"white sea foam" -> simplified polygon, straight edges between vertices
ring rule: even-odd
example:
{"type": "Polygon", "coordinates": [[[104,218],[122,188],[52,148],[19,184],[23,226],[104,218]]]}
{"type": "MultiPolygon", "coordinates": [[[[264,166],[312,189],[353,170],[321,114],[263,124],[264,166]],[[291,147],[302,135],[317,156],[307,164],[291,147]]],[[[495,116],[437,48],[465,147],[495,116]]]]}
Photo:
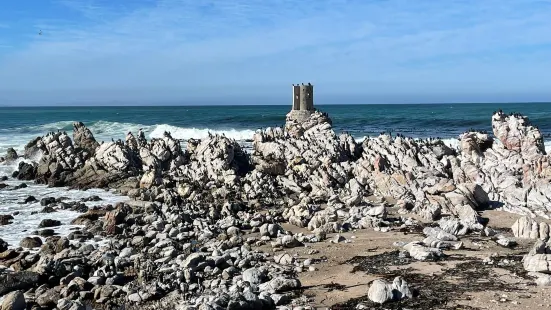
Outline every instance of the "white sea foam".
{"type": "Polygon", "coordinates": [[[225,130],[221,130],[205,128],[185,128],[168,125],[162,124],[164,125],[157,125],[149,135],[152,138],[157,138],[162,137],[165,131],[170,132],[172,136],[177,139],[182,139],[187,140],[191,138],[200,139],[207,138],[209,133],[223,135],[229,138],[237,140],[251,140],[255,132],[254,130],[244,129],[246,130],[239,130],[233,129],[225,130]]]}
{"type": "MultiPolygon", "coordinates": [[[[252,139],[255,131],[250,129],[227,129],[184,127],[180,127],[166,124],[148,125],[129,123],[99,121],[88,125],[97,141],[111,141],[111,139],[124,139],[127,133],[130,132],[137,134],[138,130],[142,129],[148,138],[162,138],[165,131],[170,132],[174,138],[186,140],[191,138],[200,139],[207,138],[209,133],[222,135],[240,141],[248,140],[252,139]]],[[[58,122],[23,128],[15,128],[10,131],[5,131],[0,132],[0,156],[3,156],[10,147],[15,149],[18,153],[22,153],[26,144],[30,141],[38,136],[42,136],[51,131],[64,130],[72,137],[72,125],[73,121],[60,121],[58,122]]]]}
{"type": "MultiPolygon", "coordinates": [[[[86,191],[70,190],[66,188],[48,188],[47,186],[34,184],[33,182],[25,182],[28,187],[15,190],[4,189],[0,190],[0,213],[5,215],[10,214],[14,217],[11,224],[0,226],[0,237],[9,244],[10,247],[17,247],[22,239],[38,229],[39,223],[44,219],[52,219],[59,220],[62,225],[58,227],[53,228],[58,235],[65,235],[69,234],[71,230],[79,226],[70,225],[70,222],[80,214],[76,212],[68,210],[60,210],[54,213],[32,213],[40,211],[43,207],[39,203],[40,199],[47,197],[68,197],[67,201],[77,201],[81,199],[95,195],[99,196],[103,200],[99,201],[84,202],[89,207],[97,205],[115,204],[129,199],[128,197],[115,194],[115,193],[98,189],[94,189],[86,191]],[[27,204],[21,204],[27,197],[33,195],[39,202],[27,204]],[[19,212],[16,216],[12,214],[19,212]]],[[[16,164],[8,165],[0,164],[0,176],[5,175],[10,175],[16,168],[16,164]]],[[[17,180],[11,179],[3,182],[11,187],[23,183],[17,180]]]]}

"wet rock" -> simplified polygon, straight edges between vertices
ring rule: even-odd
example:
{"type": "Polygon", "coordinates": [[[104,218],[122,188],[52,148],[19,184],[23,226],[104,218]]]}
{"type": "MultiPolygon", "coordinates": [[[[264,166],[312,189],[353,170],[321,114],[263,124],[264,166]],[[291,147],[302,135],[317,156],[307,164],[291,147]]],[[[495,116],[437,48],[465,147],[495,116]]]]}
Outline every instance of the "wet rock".
{"type": "Polygon", "coordinates": [[[28,187],[26,183],[22,183],[18,184],[18,185],[14,187],[14,190],[25,188],[26,188],[28,187]]]}
{"type": "Polygon", "coordinates": [[[25,162],[20,162],[18,166],[18,170],[14,173],[13,177],[17,178],[19,180],[24,180],[28,181],[33,180],[36,178],[37,171],[37,167],[33,164],[25,162]]]}
{"type": "Polygon", "coordinates": [[[60,226],[61,224],[61,222],[57,220],[49,219],[45,219],[41,221],[38,227],[41,228],[53,227],[60,226]]]}
{"type": "Polygon", "coordinates": [[[36,202],[38,200],[33,196],[28,196],[24,201],[25,204],[30,203],[36,202]]]}
{"type": "Polygon", "coordinates": [[[0,238],[0,253],[1,253],[7,250],[8,248],[8,243],[4,241],[4,240],[0,238]]]}
{"type": "Polygon", "coordinates": [[[11,221],[15,218],[11,215],[0,215],[0,226],[5,225],[11,224],[11,221]]]}
{"type": "Polygon", "coordinates": [[[47,206],[56,202],[56,199],[53,197],[44,197],[46,198],[42,198],[40,201],[41,206],[47,206]]]}
{"type": "Polygon", "coordinates": [[[51,206],[47,206],[43,208],[40,212],[41,213],[52,213],[57,211],[51,206]]]}
{"type": "Polygon", "coordinates": [[[36,248],[42,246],[42,240],[38,237],[24,237],[20,242],[20,246],[24,248],[36,248]]]}
{"type": "Polygon", "coordinates": [[[44,237],[49,237],[55,235],[55,231],[52,229],[44,229],[36,232],[37,235],[44,237]]]}

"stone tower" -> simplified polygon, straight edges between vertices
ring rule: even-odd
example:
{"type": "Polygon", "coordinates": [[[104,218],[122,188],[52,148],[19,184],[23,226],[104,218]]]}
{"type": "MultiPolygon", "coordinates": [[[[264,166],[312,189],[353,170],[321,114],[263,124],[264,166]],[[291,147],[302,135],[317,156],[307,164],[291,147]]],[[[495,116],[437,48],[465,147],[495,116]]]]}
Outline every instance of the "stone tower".
{"type": "Polygon", "coordinates": [[[314,111],[313,96],[313,85],[309,83],[306,85],[303,84],[299,85],[293,85],[293,101],[292,110],[307,111],[314,111]]]}
{"type": "Polygon", "coordinates": [[[306,121],[315,110],[313,100],[313,85],[309,83],[307,85],[303,84],[293,84],[293,95],[292,108],[290,112],[287,116],[287,120],[302,122],[306,121]]]}

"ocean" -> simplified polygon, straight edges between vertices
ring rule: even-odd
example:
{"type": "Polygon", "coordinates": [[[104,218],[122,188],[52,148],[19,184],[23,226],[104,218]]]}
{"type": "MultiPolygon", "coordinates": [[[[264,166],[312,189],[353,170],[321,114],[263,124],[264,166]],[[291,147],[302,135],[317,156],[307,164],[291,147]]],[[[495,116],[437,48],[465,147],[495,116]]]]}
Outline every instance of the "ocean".
{"type": "MultiPolygon", "coordinates": [[[[51,131],[62,130],[71,133],[73,121],[81,121],[90,128],[98,141],[109,141],[113,139],[123,139],[128,131],[136,133],[141,127],[149,138],[160,137],[168,130],[176,139],[205,138],[209,132],[222,134],[248,144],[256,129],[283,125],[291,105],[276,106],[183,106],[97,107],[0,107],[0,156],[4,156],[10,146],[20,153],[31,139],[51,131]]],[[[451,146],[457,145],[457,136],[466,130],[473,129],[491,131],[491,114],[500,109],[507,113],[517,112],[528,116],[533,124],[538,126],[547,139],[546,148],[551,151],[551,103],[511,103],[507,104],[445,104],[389,105],[321,105],[316,108],[329,114],[336,132],[347,131],[359,141],[368,136],[375,136],[384,131],[420,138],[431,137],[441,137],[451,146]]],[[[40,221],[45,218],[59,219],[63,225],[55,229],[58,234],[65,234],[75,227],[69,223],[78,213],[70,211],[59,211],[52,214],[35,212],[42,210],[40,203],[20,204],[30,194],[39,200],[46,197],[67,197],[71,202],[93,195],[98,195],[104,200],[99,202],[86,202],[91,206],[95,204],[117,203],[128,198],[100,190],[78,191],[61,188],[49,188],[26,181],[28,187],[16,190],[0,190],[0,214],[17,214],[12,224],[0,227],[0,237],[9,243],[11,247],[17,246],[20,240],[36,229],[40,221]]],[[[0,176],[10,175],[17,165],[0,165],[0,176]]],[[[11,179],[2,183],[14,186],[22,182],[11,179]]]]}
{"type": "MultiPolygon", "coordinates": [[[[73,121],[81,121],[90,128],[98,141],[108,141],[112,139],[123,139],[128,131],[136,132],[141,127],[149,138],[161,137],[164,131],[170,131],[175,138],[183,139],[207,137],[209,131],[213,133],[223,133],[228,137],[240,140],[252,139],[255,129],[284,125],[286,115],[290,109],[290,104],[277,106],[151,106],[129,107],[0,107],[0,157],[4,154],[8,147],[12,147],[19,151],[23,150],[25,144],[33,138],[51,131],[60,130],[71,132],[73,121]]],[[[537,125],[546,137],[551,137],[551,103],[510,103],[506,104],[427,104],[385,105],[321,105],[316,108],[329,114],[336,132],[347,131],[358,140],[362,140],[365,136],[374,136],[383,131],[402,134],[414,137],[439,137],[445,139],[455,139],[463,132],[471,128],[491,132],[491,116],[494,111],[501,109],[505,112],[517,112],[528,116],[533,124],[537,125]]]]}

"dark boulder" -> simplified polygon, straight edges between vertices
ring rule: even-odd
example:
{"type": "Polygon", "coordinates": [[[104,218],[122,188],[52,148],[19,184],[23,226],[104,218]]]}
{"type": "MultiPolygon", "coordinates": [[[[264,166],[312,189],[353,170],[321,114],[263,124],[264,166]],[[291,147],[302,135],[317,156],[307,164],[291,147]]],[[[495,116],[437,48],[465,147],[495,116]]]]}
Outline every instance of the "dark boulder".
{"type": "Polygon", "coordinates": [[[0,253],[5,252],[8,248],[8,243],[4,241],[4,240],[0,238],[0,253]]]}
{"type": "Polygon", "coordinates": [[[46,219],[42,220],[38,227],[41,228],[53,227],[60,226],[61,224],[61,222],[57,220],[49,219],[46,219]]]}
{"type": "Polygon", "coordinates": [[[41,206],[47,206],[51,204],[56,203],[56,199],[53,197],[44,197],[46,198],[42,198],[40,201],[41,206]]]}
{"type": "Polygon", "coordinates": [[[38,237],[24,237],[20,242],[20,246],[24,248],[30,248],[28,249],[35,248],[42,246],[42,240],[38,237]]]}
{"type": "Polygon", "coordinates": [[[0,215],[0,226],[5,225],[11,224],[11,220],[13,220],[14,219],[12,215],[0,215]]]}
{"type": "Polygon", "coordinates": [[[30,203],[36,202],[38,200],[33,196],[28,196],[24,201],[25,204],[30,203]]]}
{"type": "Polygon", "coordinates": [[[0,274],[0,296],[13,291],[18,290],[26,290],[39,285],[40,281],[40,277],[38,273],[33,272],[29,271],[18,271],[20,272],[6,273],[0,274]]]}
{"type": "Polygon", "coordinates": [[[28,187],[26,183],[22,183],[14,187],[15,190],[19,189],[26,188],[28,187]]]}
{"type": "Polygon", "coordinates": [[[20,180],[29,180],[27,181],[33,180],[36,178],[37,170],[36,166],[34,164],[25,162],[20,162],[18,166],[18,171],[14,172],[12,176],[20,180]]]}

